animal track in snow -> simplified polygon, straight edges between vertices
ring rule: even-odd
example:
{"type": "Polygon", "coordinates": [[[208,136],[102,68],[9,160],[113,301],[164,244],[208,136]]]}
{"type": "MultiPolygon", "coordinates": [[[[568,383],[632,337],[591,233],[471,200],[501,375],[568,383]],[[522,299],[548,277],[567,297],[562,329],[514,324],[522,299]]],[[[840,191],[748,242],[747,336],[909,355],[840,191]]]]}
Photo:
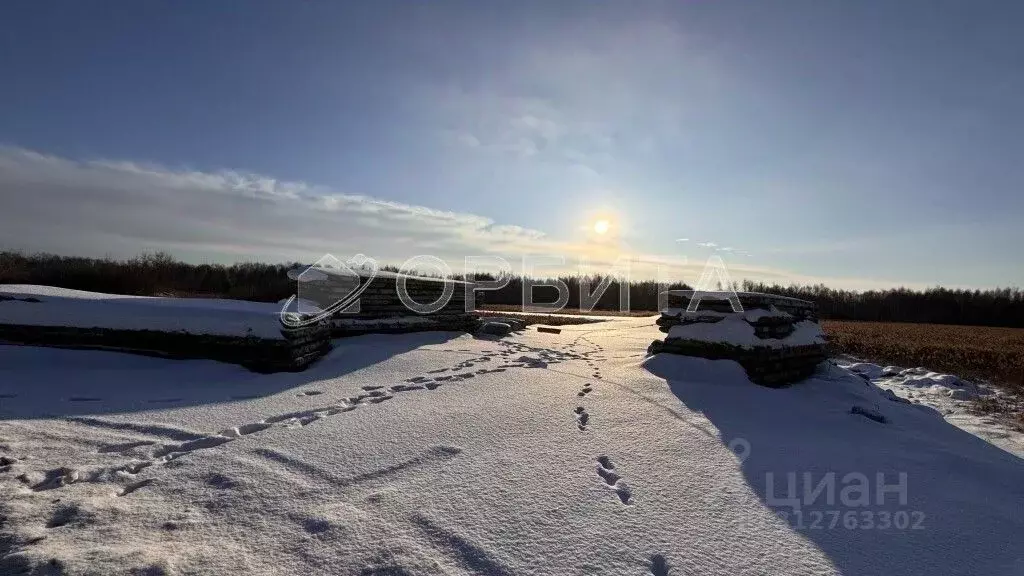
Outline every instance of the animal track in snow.
{"type": "Polygon", "coordinates": [[[409,385],[399,384],[390,387],[389,391],[396,393],[417,390],[422,390],[426,388],[421,385],[409,385]]]}
{"type": "Polygon", "coordinates": [[[128,485],[117,495],[120,496],[125,496],[130,494],[146,486],[153,484],[156,480],[152,478],[148,478],[128,485]]]}
{"type": "Polygon", "coordinates": [[[598,465],[596,470],[598,475],[608,487],[614,490],[622,503],[626,505],[632,505],[632,492],[629,486],[623,481],[621,477],[615,470],[615,466],[607,456],[601,456],[597,458],[598,465]]]}
{"type": "Polygon", "coordinates": [[[81,510],[77,505],[71,504],[69,505],[63,505],[54,512],[46,525],[47,528],[56,528],[64,526],[77,519],[81,514],[81,510]]]}
{"type": "Polygon", "coordinates": [[[18,476],[18,480],[28,485],[30,489],[36,492],[44,491],[59,488],[77,482],[81,479],[79,471],[71,468],[63,467],[47,470],[41,479],[36,475],[32,475],[25,473],[18,476]]]}
{"type": "Polygon", "coordinates": [[[212,448],[231,441],[234,438],[218,435],[212,435],[195,440],[173,445],[164,445],[155,450],[153,454],[155,458],[162,458],[173,459],[183,454],[199,450],[212,448]]]}
{"type": "MultiPolygon", "coordinates": [[[[388,387],[377,385],[363,386],[364,394],[341,400],[331,405],[270,416],[259,422],[244,424],[223,430],[216,434],[205,435],[186,430],[158,424],[114,421],[91,417],[66,417],[65,421],[88,426],[161,437],[174,441],[161,443],[151,440],[128,441],[104,446],[97,450],[101,453],[113,453],[136,458],[132,461],[113,467],[90,472],[80,480],[78,471],[68,468],[58,468],[42,474],[23,475],[22,481],[36,491],[58,488],[78,481],[108,482],[107,473],[135,475],[156,465],[171,465],[177,459],[197,451],[207,450],[268,429],[278,424],[286,428],[301,428],[327,417],[350,411],[368,403],[378,404],[394,398],[395,393],[417,390],[437,390],[443,381],[455,381],[474,378],[478,375],[506,371],[502,368],[468,370],[478,363],[491,361],[490,355],[460,363],[456,369],[448,368],[430,371],[436,373],[452,371],[457,373],[432,378],[422,375],[408,378],[409,384],[399,384],[388,387]]],[[[125,495],[150,484],[151,478],[126,486],[118,495],[125,495]]],[[[320,390],[307,390],[296,393],[297,398],[322,395],[320,390]]],[[[231,400],[248,400],[258,398],[262,395],[232,395],[231,400]]],[[[182,398],[149,399],[150,403],[181,402],[182,398]]],[[[525,358],[533,363],[542,363],[550,354],[540,351],[541,360],[525,358]]],[[[99,401],[99,398],[73,397],[73,401],[99,401]]],[[[580,418],[582,425],[586,425],[587,415],[580,418]]],[[[520,352],[530,350],[524,347],[520,352]]]]}
{"type": "Polygon", "coordinates": [[[239,484],[232,479],[224,475],[217,473],[212,473],[206,477],[205,484],[218,489],[230,489],[235,487],[239,484]]]}
{"type": "Polygon", "coordinates": [[[576,415],[577,424],[580,431],[586,431],[586,427],[589,421],[589,415],[586,411],[582,406],[578,406],[574,411],[576,415]]]}
{"type": "Polygon", "coordinates": [[[621,477],[617,473],[612,470],[609,470],[605,468],[599,467],[597,470],[598,475],[602,478],[607,485],[614,487],[621,477]]]}
{"type": "Polygon", "coordinates": [[[331,523],[326,520],[317,518],[306,518],[301,521],[300,524],[307,533],[314,535],[330,531],[332,527],[331,523]]]}
{"type": "Polygon", "coordinates": [[[113,444],[104,446],[98,449],[97,452],[102,453],[113,453],[111,452],[123,453],[132,450],[132,449],[155,444],[155,441],[135,441],[125,443],[113,444]]]}
{"type": "Polygon", "coordinates": [[[131,474],[137,474],[144,469],[149,467],[153,465],[154,461],[143,461],[139,462],[133,462],[121,467],[119,470],[131,474]]]}
{"type": "Polygon", "coordinates": [[[257,432],[259,432],[271,427],[271,424],[266,422],[259,422],[239,426],[227,429],[221,432],[220,435],[233,439],[236,438],[257,432]]]}
{"type": "Polygon", "coordinates": [[[660,554],[656,554],[651,557],[650,566],[650,570],[651,576],[670,576],[670,568],[664,556],[660,554]]]}

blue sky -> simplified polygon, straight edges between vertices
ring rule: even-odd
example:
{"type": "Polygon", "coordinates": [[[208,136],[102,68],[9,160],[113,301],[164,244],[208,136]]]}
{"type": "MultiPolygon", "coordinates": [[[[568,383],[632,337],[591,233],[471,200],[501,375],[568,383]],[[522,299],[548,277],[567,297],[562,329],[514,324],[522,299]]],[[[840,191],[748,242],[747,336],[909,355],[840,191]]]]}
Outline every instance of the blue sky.
{"type": "Polygon", "coordinates": [[[562,254],[570,265],[581,257],[605,263],[620,255],[676,265],[686,256],[690,274],[711,254],[721,254],[735,277],[865,288],[895,285],[1024,286],[1024,70],[1023,7],[1011,2],[794,0],[774,2],[106,2],[7,2],[0,7],[0,247],[76,254],[125,256],[161,248],[190,260],[313,260],[325,251],[341,254],[361,252],[391,261],[426,252],[457,261],[467,254],[562,254]],[[611,232],[598,238],[589,230],[597,218],[611,221],[611,232]]]}

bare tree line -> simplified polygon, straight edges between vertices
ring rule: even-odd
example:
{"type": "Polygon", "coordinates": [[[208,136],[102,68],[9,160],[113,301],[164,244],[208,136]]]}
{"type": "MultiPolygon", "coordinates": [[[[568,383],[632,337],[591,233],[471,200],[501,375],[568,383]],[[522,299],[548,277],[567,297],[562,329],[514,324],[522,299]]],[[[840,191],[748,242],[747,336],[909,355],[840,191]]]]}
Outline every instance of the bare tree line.
{"type": "MultiPolygon", "coordinates": [[[[295,263],[192,264],[179,261],[167,253],[146,254],[127,260],[102,259],[39,254],[27,255],[15,252],[0,252],[0,284],[39,284],[91,291],[135,295],[157,295],[218,297],[273,302],[286,298],[295,292],[295,282],[287,278],[286,271],[301,264],[295,263]]],[[[820,318],[827,319],[1024,327],[1024,293],[1018,288],[1000,288],[984,290],[949,289],[940,287],[918,290],[898,288],[860,292],[830,288],[823,285],[810,286],[767,284],[745,280],[737,288],[743,290],[772,293],[814,301],[819,305],[820,318]]],[[[635,280],[627,284],[630,310],[658,310],[660,286],[653,280],[635,280]]],[[[584,303],[580,294],[592,294],[605,278],[601,276],[564,276],[558,278],[569,290],[567,307],[577,309],[584,303]]],[[[501,289],[485,291],[484,302],[493,304],[522,305],[524,298],[524,277],[506,276],[507,283],[501,289]]],[[[532,284],[533,303],[552,303],[559,298],[558,290],[551,285],[553,280],[527,279],[526,285],[532,284]]],[[[612,277],[606,289],[593,306],[595,310],[618,310],[620,306],[620,282],[612,277]]],[[[495,281],[494,275],[476,273],[469,280],[495,281]]],[[[667,288],[686,288],[681,281],[667,288]]]]}

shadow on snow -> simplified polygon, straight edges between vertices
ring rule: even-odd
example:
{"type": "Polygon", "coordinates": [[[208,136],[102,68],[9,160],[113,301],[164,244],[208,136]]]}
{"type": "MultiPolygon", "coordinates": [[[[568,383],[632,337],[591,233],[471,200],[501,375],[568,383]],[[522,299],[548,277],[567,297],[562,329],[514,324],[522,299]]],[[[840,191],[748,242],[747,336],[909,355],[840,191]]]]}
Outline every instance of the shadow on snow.
{"type": "Polygon", "coordinates": [[[752,385],[737,363],[658,355],[644,363],[650,372],[666,380],[672,392],[690,409],[703,413],[718,429],[722,443],[746,454],[741,466],[746,482],[762,503],[774,512],[785,512],[788,525],[824,552],[842,574],[1024,574],[1024,548],[1019,539],[1024,532],[1024,461],[946,422],[935,410],[924,406],[894,402],[881,395],[878,387],[836,367],[822,368],[815,377],[781,390],[752,385]],[[869,506],[845,506],[841,494],[847,474],[860,473],[868,479],[869,506]],[[899,484],[899,473],[906,473],[906,504],[902,504],[897,493],[885,493],[879,506],[877,474],[883,474],[887,487],[899,484]],[[812,498],[815,489],[831,472],[835,480],[835,498],[830,502],[825,491],[812,498]],[[888,423],[880,423],[850,412],[856,404],[884,415],[888,423]],[[788,474],[794,474],[794,496],[800,501],[800,515],[779,501],[790,497],[788,474]],[[880,528],[886,511],[891,521],[901,511],[900,527],[880,528]],[[844,513],[855,512],[854,529],[844,525],[844,513]],[[830,528],[832,511],[839,512],[838,523],[830,528]]]}
{"type": "Polygon", "coordinates": [[[297,387],[346,375],[426,345],[440,344],[461,336],[459,332],[422,332],[396,335],[369,335],[334,340],[334,350],[304,371],[293,373],[258,374],[236,365],[207,360],[171,360],[113,352],[72,350],[0,345],[0,420],[46,418],[138,412],[240,401],[269,396],[297,387]]]}

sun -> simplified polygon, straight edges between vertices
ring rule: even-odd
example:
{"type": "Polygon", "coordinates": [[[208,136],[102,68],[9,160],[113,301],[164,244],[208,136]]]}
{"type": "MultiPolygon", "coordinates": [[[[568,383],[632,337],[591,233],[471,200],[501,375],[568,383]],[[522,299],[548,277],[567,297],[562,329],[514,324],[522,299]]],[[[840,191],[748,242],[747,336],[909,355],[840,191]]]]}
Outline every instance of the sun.
{"type": "Polygon", "coordinates": [[[602,235],[608,232],[610,225],[610,221],[603,219],[601,219],[594,222],[593,229],[596,234],[602,235]]]}

